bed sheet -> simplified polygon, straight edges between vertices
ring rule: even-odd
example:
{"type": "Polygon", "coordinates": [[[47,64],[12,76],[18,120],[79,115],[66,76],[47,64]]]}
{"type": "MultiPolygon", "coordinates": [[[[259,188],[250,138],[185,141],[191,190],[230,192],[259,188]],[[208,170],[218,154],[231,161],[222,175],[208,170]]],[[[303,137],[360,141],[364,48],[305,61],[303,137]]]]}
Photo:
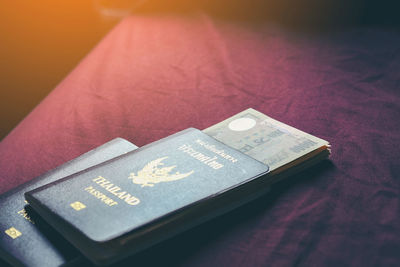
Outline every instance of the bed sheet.
{"type": "Polygon", "coordinates": [[[188,127],[205,128],[250,107],[254,108],[276,119],[329,141],[332,146],[332,155],[330,160],[274,186],[271,193],[232,212],[130,258],[126,263],[175,266],[400,266],[400,132],[400,35],[398,31],[379,28],[350,28],[322,33],[297,31],[267,23],[249,23],[218,20],[200,12],[192,15],[129,16],[110,32],[97,46],[0,144],[0,192],[4,192],[45,172],[115,137],[122,137],[141,146],[188,127]]]}

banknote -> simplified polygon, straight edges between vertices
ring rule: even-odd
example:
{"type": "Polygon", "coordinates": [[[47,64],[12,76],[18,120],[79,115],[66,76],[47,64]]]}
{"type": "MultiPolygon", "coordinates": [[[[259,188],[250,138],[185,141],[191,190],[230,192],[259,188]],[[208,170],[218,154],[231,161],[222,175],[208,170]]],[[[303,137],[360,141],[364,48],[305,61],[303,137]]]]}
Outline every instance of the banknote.
{"type": "Polygon", "coordinates": [[[266,164],[270,167],[270,171],[273,171],[292,162],[302,159],[307,159],[307,155],[316,155],[318,152],[329,149],[329,143],[324,140],[273,119],[264,114],[250,108],[206,129],[203,132],[225,144],[238,150],[266,164]]]}

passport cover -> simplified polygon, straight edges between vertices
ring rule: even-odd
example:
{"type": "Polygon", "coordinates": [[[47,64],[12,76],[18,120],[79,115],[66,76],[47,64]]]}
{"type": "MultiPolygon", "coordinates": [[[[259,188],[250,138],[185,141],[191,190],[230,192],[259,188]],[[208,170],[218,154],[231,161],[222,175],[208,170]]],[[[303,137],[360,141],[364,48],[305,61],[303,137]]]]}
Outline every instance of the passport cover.
{"type": "Polygon", "coordinates": [[[16,266],[59,266],[77,257],[79,253],[57,233],[49,227],[37,223],[37,217],[33,220],[30,213],[26,210],[27,206],[23,195],[25,192],[67,176],[103,162],[138,148],[135,145],[121,138],[116,138],[42,175],[5,193],[0,196],[0,256],[9,263],[16,266]],[[40,229],[42,225],[46,229],[40,229]]]}
{"type": "Polygon", "coordinates": [[[225,145],[196,129],[190,128],[160,140],[104,163],[26,193],[26,198],[34,210],[93,262],[100,265],[109,264],[161,241],[242,204],[259,195],[263,188],[256,184],[269,170],[268,166],[244,154],[225,145]]]}

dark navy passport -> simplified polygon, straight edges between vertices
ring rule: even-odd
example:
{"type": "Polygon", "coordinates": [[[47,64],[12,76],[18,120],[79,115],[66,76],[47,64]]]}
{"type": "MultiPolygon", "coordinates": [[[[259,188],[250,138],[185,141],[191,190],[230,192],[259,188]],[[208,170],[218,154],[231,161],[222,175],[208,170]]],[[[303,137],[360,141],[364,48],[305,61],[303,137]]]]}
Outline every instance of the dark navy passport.
{"type": "Polygon", "coordinates": [[[39,224],[32,216],[29,212],[24,196],[25,192],[80,171],[136,149],[137,147],[131,143],[121,138],[116,138],[107,143],[92,150],[44,174],[0,196],[0,256],[9,263],[16,266],[59,266],[75,260],[79,254],[77,250],[52,229],[44,224],[39,224]]]}
{"type": "Polygon", "coordinates": [[[262,186],[265,176],[269,170],[268,166],[224,144],[196,129],[191,128],[177,133],[99,165],[36,189],[24,195],[34,210],[95,264],[102,265],[109,264],[179,233],[240,205],[260,195],[266,187],[262,186]]]}

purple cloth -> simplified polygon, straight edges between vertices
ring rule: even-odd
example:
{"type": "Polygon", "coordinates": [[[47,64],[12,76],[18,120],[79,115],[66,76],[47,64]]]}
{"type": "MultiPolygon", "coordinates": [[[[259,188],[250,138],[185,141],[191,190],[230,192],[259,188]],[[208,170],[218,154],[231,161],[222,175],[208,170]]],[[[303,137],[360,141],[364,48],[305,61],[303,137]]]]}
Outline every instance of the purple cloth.
{"type": "Polygon", "coordinates": [[[203,14],[189,16],[139,16],[127,18],[112,31],[51,94],[0,143],[0,192],[4,192],[43,173],[76,156],[115,137],[123,137],[140,146],[188,127],[205,128],[247,108],[252,107],[276,119],[329,141],[333,144],[331,162],[326,162],[275,186],[270,194],[226,215],[161,244],[130,259],[130,263],[198,266],[400,266],[400,132],[400,32],[381,29],[356,28],[326,33],[297,32],[271,25],[220,21],[203,14]]]}

